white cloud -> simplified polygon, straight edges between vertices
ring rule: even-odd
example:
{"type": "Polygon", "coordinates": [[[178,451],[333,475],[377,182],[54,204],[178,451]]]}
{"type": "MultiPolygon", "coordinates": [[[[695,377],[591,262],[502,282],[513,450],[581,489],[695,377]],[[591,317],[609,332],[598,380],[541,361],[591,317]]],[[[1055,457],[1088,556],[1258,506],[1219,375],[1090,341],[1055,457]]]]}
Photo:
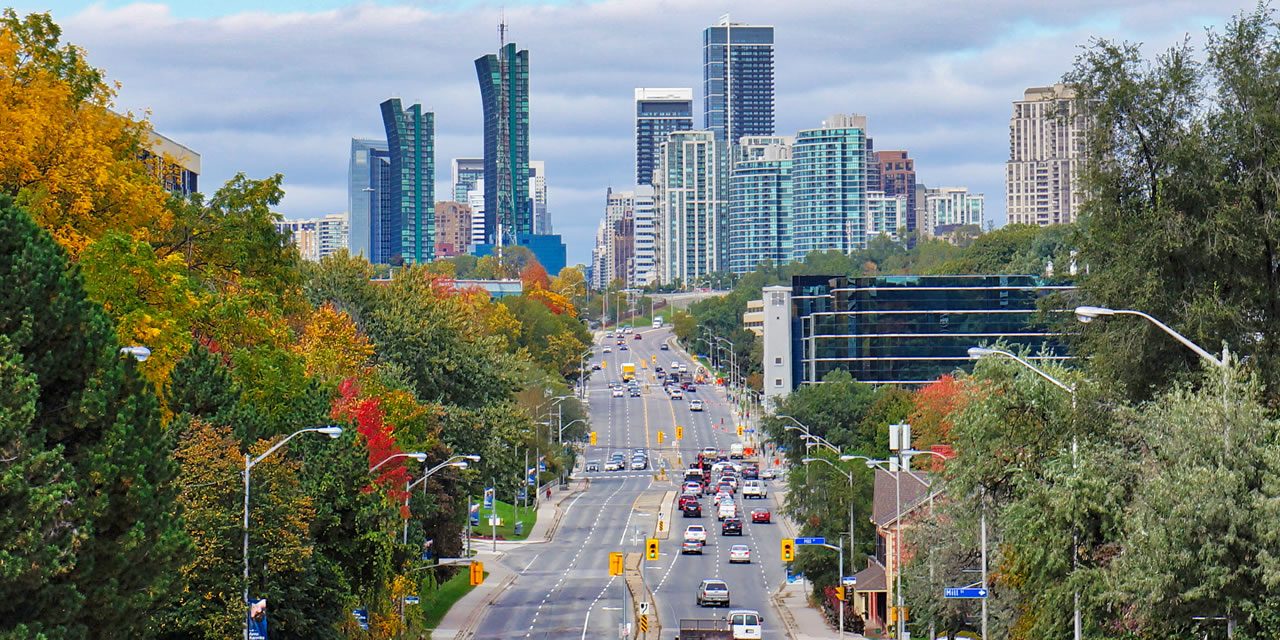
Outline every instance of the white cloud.
{"type": "MultiPolygon", "coordinates": [[[[378,103],[392,96],[420,102],[437,115],[437,194],[448,194],[450,158],[482,152],[481,115],[473,59],[497,48],[497,6],[453,10],[363,3],[335,10],[280,13],[257,11],[205,19],[181,18],[163,4],[136,4],[111,9],[96,4],[72,14],[56,13],[68,40],[86,47],[93,63],[123,84],[118,106],[137,111],[150,108],[157,129],[203,153],[203,187],[210,191],[240,170],[256,176],[282,171],[289,190],[281,209],[294,218],[344,210],[349,138],[382,135],[378,103]]],[[[1083,0],[1067,3],[1027,3],[1023,0],[942,3],[926,0],[873,3],[842,0],[740,0],[732,3],[734,20],[777,26],[777,127],[781,134],[812,126],[834,112],[867,113],[878,149],[909,149],[926,184],[962,184],[987,194],[989,215],[1003,219],[1003,171],[1010,104],[1028,86],[1052,83],[1068,70],[1079,46],[1093,36],[1144,41],[1159,49],[1253,6],[1253,0],[1083,0]]],[[[665,0],[611,0],[603,2],[508,7],[509,38],[531,51],[531,156],[547,161],[554,224],[565,236],[573,262],[587,259],[605,187],[625,188],[633,177],[632,87],[685,86],[701,91],[701,30],[724,12],[724,3],[665,0]]]]}

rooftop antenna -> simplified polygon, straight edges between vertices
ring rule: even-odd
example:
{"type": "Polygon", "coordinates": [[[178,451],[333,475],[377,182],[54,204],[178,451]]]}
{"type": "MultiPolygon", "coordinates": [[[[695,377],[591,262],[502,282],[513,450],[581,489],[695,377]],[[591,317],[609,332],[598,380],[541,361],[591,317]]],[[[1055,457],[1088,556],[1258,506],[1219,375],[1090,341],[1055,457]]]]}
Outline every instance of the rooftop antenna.
{"type": "Polygon", "coordinates": [[[500,15],[500,22],[498,26],[498,30],[500,42],[500,48],[505,46],[505,35],[508,27],[505,21],[505,6],[503,6],[500,15]]]}

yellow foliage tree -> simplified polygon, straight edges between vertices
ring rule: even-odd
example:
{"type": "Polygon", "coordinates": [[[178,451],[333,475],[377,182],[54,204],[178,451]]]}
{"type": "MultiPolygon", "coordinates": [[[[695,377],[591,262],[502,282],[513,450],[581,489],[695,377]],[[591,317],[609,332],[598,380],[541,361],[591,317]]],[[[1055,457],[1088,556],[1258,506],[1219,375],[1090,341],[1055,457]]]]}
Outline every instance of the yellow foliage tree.
{"type": "Polygon", "coordinates": [[[0,113],[0,190],[11,195],[75,257],[108,230],[115,229],[139,237],[152,237],[171,221],[165,206],[168,196],[141,155],[150,135],[148,124],[110,111],[115,89],[104,82],[100,71],[88,65],[80,48],[60,42],[61,31],[46,12],[19,18],[11,8],[0,14],[0,113]]]}
{"type": "Polygon", "coordinates": [[[296,350],[303,358],[307,375],[331,384],[335,384],[346,378],[361,375],[368,366],[374,351],[373,345],[367,337],[360,333],[350,316],[327,303],[309,313],[296,350]]]}

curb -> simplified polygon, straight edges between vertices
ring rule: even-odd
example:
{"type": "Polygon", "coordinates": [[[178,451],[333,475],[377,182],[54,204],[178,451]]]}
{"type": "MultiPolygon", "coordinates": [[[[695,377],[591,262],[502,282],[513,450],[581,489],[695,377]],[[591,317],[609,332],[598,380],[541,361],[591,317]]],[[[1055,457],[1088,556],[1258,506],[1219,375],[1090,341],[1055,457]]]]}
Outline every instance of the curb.
{"type": "Polygon", "coordinates": [[[518,574],[505,565],[502,561],[503,554],[494,561],[501,564],[510,572],[495,589],[477,604],[462,626],[453,636],[454,640],[461,640],[475,637],[476,628],[486,612],[493,602],[513,584],[518,574]]]}
{"type": "Polygon", "coordinates": [[[774,607],[783,623],[786,630],[786,637],[793,639],[797,637],[799,632],[796,626],[793,614],[789,608],[784,605],[781,595],[786,587],[785,582],[784,585],[779,587],[770,597],[774,607]]]}

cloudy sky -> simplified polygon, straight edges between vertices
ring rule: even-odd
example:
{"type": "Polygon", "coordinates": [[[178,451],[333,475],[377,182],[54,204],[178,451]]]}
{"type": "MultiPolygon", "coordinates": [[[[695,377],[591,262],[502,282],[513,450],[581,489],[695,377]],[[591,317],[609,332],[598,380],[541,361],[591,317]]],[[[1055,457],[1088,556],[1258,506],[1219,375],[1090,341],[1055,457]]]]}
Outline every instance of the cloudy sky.
{"type": "MultiPolygon", "coordinates": [[[[916,160],[919,180],[931,186],[966,186],[987,195],[988,218],[1004,222],[1003,163],[1007,157],[1010,105],[1026,87],[1054,83],[1070,66],[1080,46],[1095,37],[1143,41],[1153,53],[1185,37],[1202,42],[1205,29],[1254,6],[1254,0],[784,0],[655,0],[555,1],[509,0],[504,7],[510,40],[531,51],[531,158],[546,160],[553,225],[566,238],[571,263],[587,261],[607,187],[627,188],[633,179],[633,87],[694,87],[701,96],[701,30],[729,11],[736,22],[776,25],[776,122],[780,135],[815,126],[832,113],[866,113],[877,149],[907,149],[916,160]]],[[[119,108],[150,113],[157,130],[203,154],[203,189],[210,191],[241,170],[254,177],[283,172],[287,193],[280,210],[291,219],[344,211],[350,138],[382,136],[378,104],[391,95],[419,102],[437,115],[437,197],[449,197],[449,159],[482,153],[481,112],[473,59],[496,49],[501,4],[481,1],[204,0],[137,3],[17,0],[19,12],[51,10],[68,40],[87,48],[91,62],[121,84],[119,108]]]]}

